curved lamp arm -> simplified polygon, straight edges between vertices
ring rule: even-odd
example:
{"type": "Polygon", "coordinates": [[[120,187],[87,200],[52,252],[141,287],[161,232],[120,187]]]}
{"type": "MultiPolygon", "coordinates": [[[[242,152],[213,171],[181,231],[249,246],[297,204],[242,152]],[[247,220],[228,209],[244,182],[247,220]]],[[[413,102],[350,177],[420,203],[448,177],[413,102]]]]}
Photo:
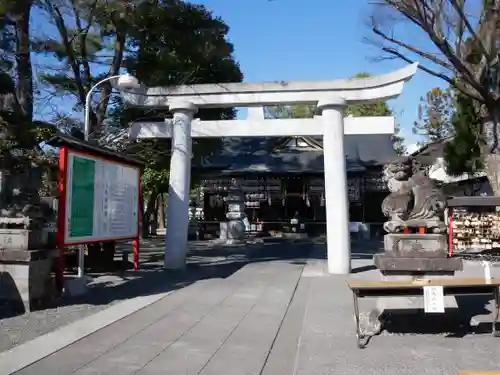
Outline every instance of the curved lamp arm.
{"type": "Polygon", "coordinates": [[[91,126],[90,117],[91,99],[93,91],[99,86],[103,83],[113,79],[120,79],[129,75],[118,75],[110,76],[105,78],[93,85],[86,95],[85,99],[84,112],[84,137],[85,141],[88,141],[90,134],[91,126]]]}

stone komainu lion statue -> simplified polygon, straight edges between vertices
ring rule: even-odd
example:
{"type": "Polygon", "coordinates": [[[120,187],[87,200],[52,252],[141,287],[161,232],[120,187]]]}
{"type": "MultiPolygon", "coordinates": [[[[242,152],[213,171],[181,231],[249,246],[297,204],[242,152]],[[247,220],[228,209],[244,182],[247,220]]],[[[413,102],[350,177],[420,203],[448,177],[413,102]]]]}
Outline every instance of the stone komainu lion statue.
{"type": "Polygon", "coordinates": [[[402,231],[404,227],[424,227],[432,229],[436,233],[442,233],[446,231],[446,226],[442,219],[444,211],[446,207],[446,198],[440,189],[436,185],[435,181],[430,178],[424,168],[414,158],[408,158],[399,162],[391,163],[386,165],[383,170],[383,179],[387,183],[390,194],[382,201],[382,211],[389,220],[384,224],[384,228],[387,232],[392,233],[402,231]]]}

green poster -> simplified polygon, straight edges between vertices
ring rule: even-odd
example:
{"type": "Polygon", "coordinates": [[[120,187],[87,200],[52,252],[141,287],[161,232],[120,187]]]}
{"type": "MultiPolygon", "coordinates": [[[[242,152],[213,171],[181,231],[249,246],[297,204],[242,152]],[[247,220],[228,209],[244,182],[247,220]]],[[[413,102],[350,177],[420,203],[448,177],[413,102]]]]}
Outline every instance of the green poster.
{"type": "Polygon", "coordinates": [[[90,159],[74,156],[72,166],[72,175],[70,211],[69,237],[79,237],[90,236],[93,234],[94,208],[94,188],[95,166],[95,161],[90,159]]]}

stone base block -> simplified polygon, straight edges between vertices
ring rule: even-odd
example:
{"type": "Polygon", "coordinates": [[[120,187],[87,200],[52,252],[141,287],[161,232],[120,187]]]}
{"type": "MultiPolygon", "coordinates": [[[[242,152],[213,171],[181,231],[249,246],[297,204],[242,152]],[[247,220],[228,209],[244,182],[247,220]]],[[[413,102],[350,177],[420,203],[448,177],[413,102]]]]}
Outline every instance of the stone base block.
{"type": "Polygon", "coordinates": [[[233,220],[226,222],[220,222],[220,240],[243,240],[245,237],[245,226],[242,220],[233,220]]]}
{"type": "Polygon", "coordinates": [[[14,229],[0,229],[0,238],[2,242],[2,249],[11,251],[24,251],[30,249],[37,249],[44,248],[48,242],[48,232],[43,230],[14,229]]]}
{"type": "Polygon", "coordinates": [[[394,256],[409,257],[420,257],[429,258],[433,257],[440,258],[446,258],[448,253],[447,236],[443,234],[413,234],[391,233],[384,236],[384,248],[386,253],[393,254],[394,256]]]}
{"type": "Polygon", "coordinates": [[[222,240],[227,240],[228,238],[228,223],[226,222],[220,222],[220,235],[219,239],[222,240]]]}
{"type": "Polygon", "coordinates": [[[462,260],[458,258],[439,258],[431,257],[427,258],[421,257],[398,257],[387,254],[376,254],[374,257],[374,265],[384,274],[452,274],[456,271],[461,271],[463,268],[462,260]]]}
{"type": "Polygon", "coordinates": [[[13,260],[11,253],[8,261],[0,259],[0,299],[10,304],[17,306],[26,312],[31,311],[49,306],[55,298],[57,293],[52,275],[52,268],[54,252],[31,250],[33,251],[17,252],[19,256],[17,261],[13,260]]]}
{"type": "Polygon", "coordinates": [[[88,285],[89,279],[87,276],[82,276],[84,277],[78,278],[67,279],[64,284],[64,291],[66,295],[71,296],[77,296],[85,294],[88,290],[87,283],[88,285]]]}
{"type": "Polygon", "coordinates": [[[282,236],[282,238],[297,240],[301,240],[309,238],[308,237],[307,233],[283,233],[282,236]]]}

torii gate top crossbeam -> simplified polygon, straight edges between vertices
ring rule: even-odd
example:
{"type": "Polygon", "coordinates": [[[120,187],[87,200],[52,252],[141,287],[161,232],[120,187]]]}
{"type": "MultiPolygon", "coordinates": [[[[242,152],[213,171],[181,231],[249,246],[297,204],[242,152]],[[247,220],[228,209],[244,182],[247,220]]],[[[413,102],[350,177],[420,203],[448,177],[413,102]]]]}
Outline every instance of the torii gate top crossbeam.
{"type": "Polygon", "coordinates": [[[349,104],[391,99],[401,94],[404,83],[410,79],[416,72],[418,64],[414,63],[394,72],[379,76],[356,79],[344,79],[325,81],[305,81],[254,83],[230,83],[186,85],[167,87],[143,87],[130,91],[122,91],[122,97],[130,106],[163,108],[167,107],[174,101],[180,100],[192,103],[200,108],[213,108],[240,107],[260,105],[294,104],[315,104],[321,100],[327,99],[333,96],[342,98],[349,104]]]}

